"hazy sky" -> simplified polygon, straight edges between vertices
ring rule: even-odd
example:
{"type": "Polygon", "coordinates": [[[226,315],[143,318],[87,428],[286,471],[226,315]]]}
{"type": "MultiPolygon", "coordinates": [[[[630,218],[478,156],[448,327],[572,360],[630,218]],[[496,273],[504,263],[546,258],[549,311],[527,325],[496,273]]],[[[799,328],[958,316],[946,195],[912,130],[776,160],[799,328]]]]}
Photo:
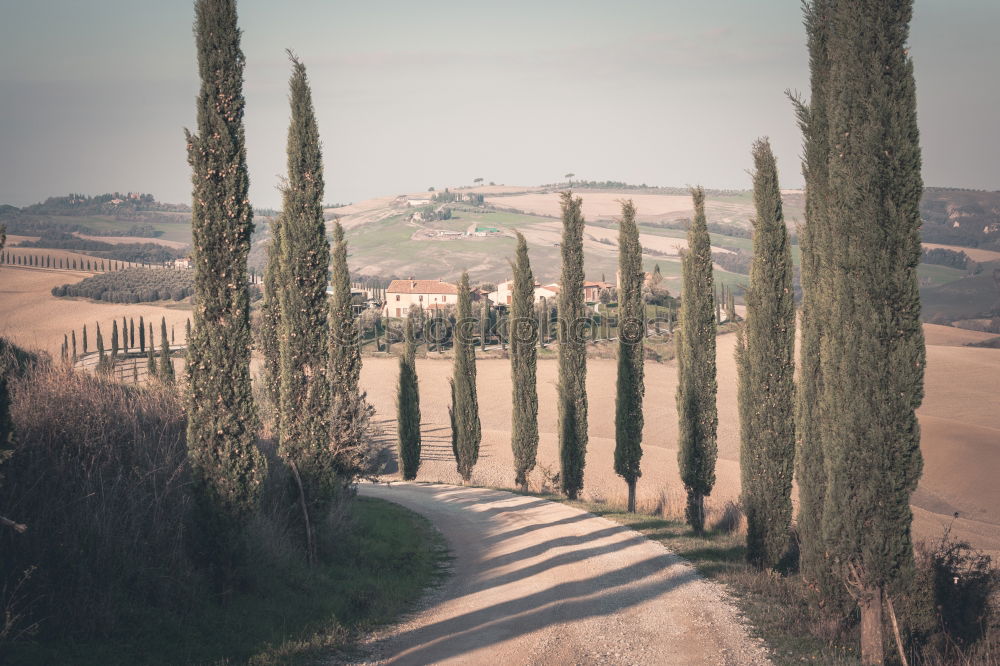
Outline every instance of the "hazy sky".
{"type": "MultiPolygon", "coordinates": [[[[287,122],[287,47],[295,50],[308,67],[324,145],[327,202],[349,202],[375,196],[467,184],[475,177],[506,184],[553,183],[570,171],[579,178],[679,186],[699,183],[712,188],[748,188],[751,142],[760,134],[772,137],[784,187],[800,187],[800,138],[785,89],[807,90],[805,39],[798,0],[672,0],[398,1],[242,0],[239,6],[246,64],[246,122],[252,198],[257,206],[278,206],[287,122]]],[[[0,203],[23,205],[68,192],[147,191],[164,201],[188,202],[191,190],[181,128],[194,126],[194,101],[198,85],[192,29],[193,4],[183,0],[0,0],[0,203]]],[[[1000,190],[1000,3],[995,0],[917,0],[910,44],[916,68],[925,183],[1000,190]]]]}

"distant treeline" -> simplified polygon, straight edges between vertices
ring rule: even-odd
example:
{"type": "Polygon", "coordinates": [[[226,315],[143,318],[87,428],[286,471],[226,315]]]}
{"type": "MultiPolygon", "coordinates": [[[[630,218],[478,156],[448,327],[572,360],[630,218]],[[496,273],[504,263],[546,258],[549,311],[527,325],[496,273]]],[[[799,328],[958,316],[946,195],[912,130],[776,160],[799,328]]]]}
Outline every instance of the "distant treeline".
{"type": "Polygon", "coordinates": [[[74,216],[97,215],[116,215],[145,212],[190,212],[190,207],[184,204],[168,204],[157,202],[151,193],[127,193],[115,192],[91,196],[83,194],[72,193],[65,196],[49,197],[43,202],[24,207],[21,212],[37,215],[55,215],[74,216]]]}
{"type": "Polygon", "coordinates": [[[65,232],[45,231],[37,241],[24,241],[18,247],[46,248],[78,251],[97,257],[137,263],[165,263],[184,256],[187,252],[152,243],[138,243],[114,244],[96,240],[82,238],[65,232]]]}
{"type": "Polygon", "coordinates": [[[962,270],[969,268],[972,262],[969,256],[965,252],[952,250],[943,248],[923,248],[921,262],[927,264],[934,264],[962,270]]]}

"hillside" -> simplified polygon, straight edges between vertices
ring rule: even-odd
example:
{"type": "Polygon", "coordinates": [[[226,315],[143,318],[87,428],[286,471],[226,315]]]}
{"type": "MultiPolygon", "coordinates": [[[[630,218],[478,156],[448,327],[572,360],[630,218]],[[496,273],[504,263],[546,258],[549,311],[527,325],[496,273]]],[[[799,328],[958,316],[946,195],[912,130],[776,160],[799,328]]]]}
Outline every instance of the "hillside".
{"type": "MultiPolygon", "coordinates": [[[[514,230],[519,230],[528,238],[535,277],[543,282],[558,280],[560,257],[559,193],[566,184],[543,186],[487,186],[386,196],[325,210],[327,220],[340,219],[350,244],[349,265],[353,274],[381,278],[418,277],[454,280],[467,269],[473,282],[498,282],[509,276],[508,260],[514,253],[514,230]]],[[[1000,315],[1000,286],[992,276],[1000,266],[1000,193],[946,188],[926,188],[921,206],[926,247],[965,253],[971,261],[966,268],[922,263],[919,272],[926,320],[943,323],[977,320],[976,326],[989,328],[991,319],[1000,315]]],[[[148,194],[109,194],[92,197],[71,194],[21,209],[0,206],[0,222],[27,244],[109,256],[107,244],[125,244],[114,253],[120,258],[150,256],[150,243],[163,246],[155,256],[184,255],[190,242],[190,213],[187,206],[160,203],[148,194]]],[[[576,182],[572,189],[584,199],[583,211],[588,223],[585,234],[585,264],[588,279],[614,281],[617,267],[617,229],[614,223],[624,197],[636,202],[646,271],[658,264],[668,281],[680,279],[679,249],[685,246],[685,226],[690,214],[690,198],[684,189],[576,182]]],[[[716,280],[741,291],[749,261],[752,202],[751,192],[707,190],[706,208],[716,261],[716,280]]],[[[259,273],[264,270],[272,211],[258,211],[249,267],[259,273]]],[[[783,191],[786,220],[792,233],[803,220],[804,194],[799,190],[783,191]]],[[[798,264],[798,247],[793,245],[793,259],[798,264]]]]}

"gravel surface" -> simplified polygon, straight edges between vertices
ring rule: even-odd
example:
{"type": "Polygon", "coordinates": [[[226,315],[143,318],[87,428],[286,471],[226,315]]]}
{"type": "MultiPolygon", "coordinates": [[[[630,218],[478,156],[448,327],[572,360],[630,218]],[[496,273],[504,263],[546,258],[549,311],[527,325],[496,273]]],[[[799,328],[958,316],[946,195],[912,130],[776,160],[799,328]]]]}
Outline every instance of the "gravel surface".
{"type": "Polygon", "coordinates": [[[396,502],[427,517],[443,533],[453,557],[451,574],[441,587],[429,593],[419,610],[401,624],[370,636],[363,649],[370,663],[415,664],[441,663],[468,664],[770,664],[763,642],[749,636],[746,625],[721,586],[703,579],[689,564],[660,545],[623,526],[567,505],[502,491],[437,484],[394,483],[390,486],[362,484],[359,494],[396,502]]]}

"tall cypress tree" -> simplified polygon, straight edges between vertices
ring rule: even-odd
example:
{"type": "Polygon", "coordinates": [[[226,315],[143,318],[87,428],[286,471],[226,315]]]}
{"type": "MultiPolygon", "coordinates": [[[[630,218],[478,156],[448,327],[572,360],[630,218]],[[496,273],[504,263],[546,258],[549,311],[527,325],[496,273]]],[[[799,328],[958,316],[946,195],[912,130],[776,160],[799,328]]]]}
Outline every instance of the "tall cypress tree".
{"type": "Polygon", "coordinates": [[[111,337],[111,363],[113,367],[119,352],[119,337],[117,321],[113,319],[113,325],[111,337]]]}
{"type": "Polygon", "coordinates": [[[679,468],[687,493],[686,521],[699,534],[704,528],[704,498],[710,494],[715,482],[715,466],[717,455],[717,435],[716,322],[711,250],[704,208],[704,191],[699,187],[691,191],[696,215],[688,231],[688,248],[682,259],[683,278],[680,323],[681,329],[676,339],[678,366],[677,408],[679,421],[679,468]]]}
{"type": "Polygon", "coordinates": [[[88,353],[88,341],[87,328],[85,323],[82,332],[82,338],[83,352],[84,354],[88,353]]]}
{"type": "Polygon", "coordinates": [[[161,317],[161,347],[160,366],[158,371],[158,375],[161,380],[167,383],[174,383],[175,375],[170,352],[170,344],[167,335],[167,330],[165,318],[161,317]]]}
{"type": "Polygon", "coordinates": [[[153,378],[157,377],[157,362],[154,347],[154,339],[152,323],[150,321],[149,326],[149,336],[148,334],[149,343],[147,347],[147,374],[149,378],[153,378]]]}
{"type": "Polygon", "coordinates": [[[250,350],[249,297],[246,266],[253,228],[243,126],[244,104],[242,88],[245,59],[241,50],[235,0],[195,0],[195,31],[201,88],[197,100],[197,134],[186,133],[189,162],[193,169],[192,225],[194,274],[193,333],[190,348],[187,442],[199,512],[198,538],[207,557],[214,559],[224,579],[231,575],[239,557],[236,535],[255,506],[266,464],[255,444],[258,423],[250,382],[250,350]]]}
{"type": "Polygon", "coordinates": [[[330,255],[326,240],[322,206],[324,184],[319,134],[304,65],[290,54],[293,70],[289,85],[291,112],[287,146],[288,176],[284,189],[280,249],[281,279],[279,283],[280,322],[279,351],[281,372],[280,383],[280,452],[297,470],[308,505],[320,511],[336,490],[336,475],[330,443],[330,389],[326,375],[329,356],[327,278],[330,255]]]}
{"type": "Polygon", "coordinates": [[[520,232],[516,232],[517,240],[516,258],[512,268],[514,280],[509,328],[512,388],[512,447],[515,469],[515,483],[523,490],[527,490],[528,476],[535,466],[538,443],[537,413],[538,409],[536,370],[537,357],[536,340],[539,334],[534,308],[534,279],[531,268],[525,239],[520,232]]]}
{"type": "Polygon", "coordinates": [[[71,332],[72,350],[72,361],[75,366],[78,357],[77,346],[77,341],[75,329],[71,332]]]}
{"type": "Polygon", "coordinates": [[[331,335],[330,368],[331,385],[335,404],[334,409],[339,410],[337,405],[358,394],[358,389],[361,366],[360,345],[358,339],[358,323],[353,311],[351,294],[350,277],[347,261],[347,243],[340,221],[335,221],[333,227],[333,239],[331,271],[333,292],[330,304],[330,331],[331,335]]]}
{"type": "Polygon", "coordinates": [[[129,317],[129,347],[133,349],[135,348],[135,325],[134,318],[129,317]]]}
{"type": "Polygon", "coordinates": [[[106,369],[107,363],[103,338],[99,323],[96,323],[96,341],[98,353],[98,363],[97,367],[100,372],[106,369]]]}
{"type": "Polygon", "coordinates": [[[628,486],[628,512],[635,512],[637,479],[641,476],[640,464],[642,452],[644,378],[643,305],[641,293],[643,280],[639,234],[635,219],[636,210],[632,200],[623,201],[619,235],[619,268],[620,284],[618,298],[619,325],[616,410],[616,444],[614,462],[615,472],[625,480],[628,486]]]}
{"type": "Polygon", "coordinates": [[[263,357],[261,378],[264,396],[275,410],[276,418],[275,429],[280,432],[280,411],[279,407],[281,370],[280,351],[280,318],[281,310],[279,293],[283,278],[281,274],[281,260],[282,214],[272,219],[270,226],[271,239],[267,252],[268,256],[263,283],[263,301],[261,309],[258,345],[263,357]]]}
{"type": "Polygon", "coordinates": [[[398,454],[402,475],[405,481],[415,479],[420,465],[421,440],[420,423],[419,390],[415,364],[416,358],[416,343],[414,334],[413,311],[406,316],[404,332],[404,350],[399,359],[399,379],[397,395],[398,441],[398,454]]]}
{"type": "Polygon", "coordinates": [[[560,454],[562,491],[569,499],[576,499],[583,486],[584,467],[588,440],[587,419],[588,410],[586,388],[586,342],[583,325],[587,317],[583,300],[584,267],[583,246],[584,219],[582,213],[582,199],[568,191],[561,194],[561,202],[563,230],[561,247],[562,261],[558,319],[559,340],[558,359],[559,363],[558,406],[559,450],[560,454]]]}
{"type": "Polygon", "coordinates": [[[791,493],[795,449],[794,406],[794,340],[795,310],[792,286],[792,265],[789,239],[783,216],[776,162],[767,139],[761,139],[753,145],[755,216],[753,220],[753,256],[747,300],[746,319],[737,339],[736,359],[739,378],[738,393],[741,433],[741,454],[742,507],[747,518],[747,560],[756,567],[767,568],[776,565],[787,545],[792,508],[791,493]]]}
{"type": "Polygon", "coordinates": [[[822,343],[823,400],[827,481],[823,527],[825,546],[832,555],[836,572],[850,585],[861,611],[862,663],[882,663],[882,608],[886,598],[899,591],[899,583],[913,574],[910,497],[921,475],[920,431],[915,412],[922,402],[925,355],[916,269],[921,256],[919,202],[922,191],[921,159],[916,118],[915,81],[907,44],[913,1],[861,2],[837,1],[831,6],[829,36],[830,69],[827,96],[830,145],[828,193],[829,232],[838,242],[829,246],[831,274],[829,311],[837,325],[829,327],[822,343]]]}
{"type": "Polygon", "coordinates": [[[478,459],[481,437],[481,433],[476,386],[476,368],[474,338],[475,321],[471,313],[470,295],[468,274],[463,272],[458,291],[457,319],[454,336],[454,359],[452,383],[453,439],[458,472],[466,484],[471,480],[472,471],[478,459]]]}
{"type": "Polygon", "coordinates": [[[121,337],[121,345],[124,353],[127,353],[129,348],[128,327],[127,321],[124,315],[122,316],[121,337]]]}
{"type": "Polygon", "coordinates": [[[822,521],[826,490],[826,478],[822,420],[823,377],[820,360],[821,344],[829,318],[824,309],[827,301],[825,284],[830,270],[825,264],[828,258],[827,205],[829,142],[826,93],[830,66],[828,53],[830,0],[813,0],[804,6],[804,22],[807,34],[810,70],[810,100],[808,106],[793,98],[799,123],[803,136],[803,156],[802,167],[806,193],[805,222],[799,230],[801,282],[802,290],[799,375],[796,393],[796,453],[795,474],[798,485],[799,509],[796,520],[800,543],[800,569],[805,579],[818,586],[828,597],[842,587],[832,577],[822,533],[822,521]]]}

